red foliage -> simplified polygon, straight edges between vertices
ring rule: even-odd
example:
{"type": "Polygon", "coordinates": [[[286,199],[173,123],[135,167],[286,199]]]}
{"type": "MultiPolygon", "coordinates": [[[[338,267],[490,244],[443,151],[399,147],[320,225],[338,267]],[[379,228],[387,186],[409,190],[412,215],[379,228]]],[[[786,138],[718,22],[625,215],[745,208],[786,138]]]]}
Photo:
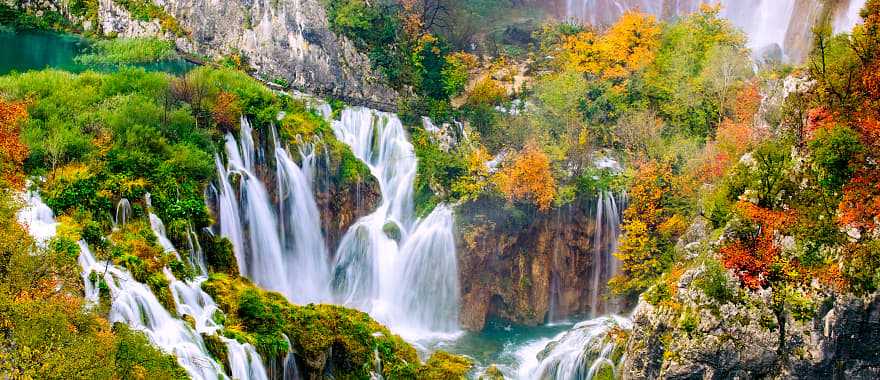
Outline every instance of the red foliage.
{"type": "Polygon", "coordinates": [[[850,183],[843,188],[844,196],[839,206],[840,216],[839,222],[846,226],[867,230],[872,230],[878,227],[878,221],[880,221],[880,168],[874,167],[863,167],[857,171],[850,183]]]}
{"type": "Polygon", "coordinates": [[[777,235],[784,228],[792,222],[793,218],[789,212],[769,210],[747,202],[741,202],[736,205],[737,210],[744,219],[754,224],[757,228],[757,232],[750,236],[738,236],[728,244],[720,249],[723,264],[729,269],[733,269],[743,284],[750,289],[756,289],[767,286],[771,268],[775,264],[781,264],[781,248],[776,242],[777,235]]]}
{"type": "Polygon", "coordinates": [[[25,105],[19,102],[8,102],[0,99],[0,181],[4,182],[16,188],[22,186],[23,182],[22,164],[29,154],[29,148],[20,141],[20,121],[27,117],[27,113],[25,105]]]}

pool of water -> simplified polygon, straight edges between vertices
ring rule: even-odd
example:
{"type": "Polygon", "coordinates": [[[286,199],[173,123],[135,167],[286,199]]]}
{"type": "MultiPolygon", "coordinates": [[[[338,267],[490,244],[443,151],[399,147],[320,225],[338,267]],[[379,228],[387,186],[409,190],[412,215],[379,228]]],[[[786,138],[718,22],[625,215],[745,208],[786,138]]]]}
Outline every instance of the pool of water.
{"type": "MultiPolygon", "coordinates": [[[[87,53],[89,48],[89,40],[79,36],[39,31],[16,31],[0,27],[0,72],[0,76],[12,72],[21,72],[51,68],[74,72],[80,72],[88,70],[101,71],[116,71],[120,66],[116,65],[85,65],[77,63],[75,59],[78,55],[87,53]]],[[[132,65],[131,66],[141,67],[149,71],[160,71],[167,72],[177,75],[184,74],[196,66],[182,59],[163,61],[132,65]]]]}
{"type": "Polygon", "coordinates": [[[557,336],[573,327],[575,323],[562,323],[530,327],[513,325],[500,321],[489,321],[483,331],[477,332],[465,332],[453,338],[412,342],[418,350],[426,355],[437,350],[442,350],[471,357],[476,362],[477,372],[481,372],[491,365],[496,365],[504,374],[507,379],[528,379],[530,371],[538,366],[537,355],[557,336]]]}

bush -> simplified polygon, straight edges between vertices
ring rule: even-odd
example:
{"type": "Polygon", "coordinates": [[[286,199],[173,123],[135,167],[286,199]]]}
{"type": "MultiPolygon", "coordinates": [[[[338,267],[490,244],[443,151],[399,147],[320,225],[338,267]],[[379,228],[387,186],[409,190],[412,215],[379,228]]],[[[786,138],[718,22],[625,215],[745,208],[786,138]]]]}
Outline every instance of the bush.
{"type": "Polygon", "coordinates": [[[115,64],[128,64],[147,63],[173,59],[177,56],[172,42],[151,37],[138,37],[134,38],[120,38],[96,41],[91,47],[91,53],[80,55],[75,58],[77,62],[88,65],[115,64]]]}
{"type": "Polygon", "coordinates": [[[733,301],[736,294],[734,289],[729,284],[727,271],[717,260],[709,260],[704,265],[704,272],[694,281],[694,285],[709,297],[723,304],[733,301]]]}

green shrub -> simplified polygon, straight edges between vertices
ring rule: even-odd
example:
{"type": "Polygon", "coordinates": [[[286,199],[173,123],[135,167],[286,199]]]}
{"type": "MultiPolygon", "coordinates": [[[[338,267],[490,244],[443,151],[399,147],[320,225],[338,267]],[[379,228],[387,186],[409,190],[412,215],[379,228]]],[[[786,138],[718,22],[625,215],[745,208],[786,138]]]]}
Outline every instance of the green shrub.
{"type": "Polygon", "coordinates": [[[723,304],[724,303],[732,302],[735,298],[736,293],[736,288],[731,287],[728,282],[727,270],[717,260],[709,260],[704,264],[705,270],[698,278],[694,280],[694,285],[705,294],[723,304]]]}
{"type": "Polygon", "coordinates": [[[80,55],[75,58],[78,62],[86,65],[107,64],[129,64],[146,63],[173,59],[177,56],[172,42],[151,37],[138,37],[134,38],[120,38],[96,41],[91,47],[91,53],[80,55]]]}

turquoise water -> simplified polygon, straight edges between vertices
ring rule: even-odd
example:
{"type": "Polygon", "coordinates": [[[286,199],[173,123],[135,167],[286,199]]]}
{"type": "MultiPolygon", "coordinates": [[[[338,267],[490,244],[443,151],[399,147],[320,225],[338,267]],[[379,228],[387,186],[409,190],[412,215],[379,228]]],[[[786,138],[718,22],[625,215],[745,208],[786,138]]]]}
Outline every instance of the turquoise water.
{"type": "Polygon", "coordinates": [[[438,350],[442,350],[471,357],[476,363],[478,372],[482,371],[489,366],[494,364],[503,372],[508,379],[518,379],[520,370],[537,365],[537,355],[556,336],[570,329],[575,323],[563,323],[530,327],[513,325],[500,321],[489,321],[483,331],[466,333],[455,339],[450,339],[431,342],[415,342],[421,352],[432,352],[438,350]]]}
{"type": "MultiPolygon", "coordinates": [[[[38,31],[14,31],[7,29],[0,29],[0,76],[14,71],[20,72],[50,68],[74,72],[80,72],[88,70],[103,71],[113,71],[119,69],[118,65],[82,65],[75,61],[76,56],[88,52],[89,44],[88,40],[78,36],[38,31]]],[[[160,71],[167,72],[177,75],[185,73],[192,69],[195,65],[182,59],[172,60],[141,64],[131,66],[141,67],[149,71],[160,71]]]]}

